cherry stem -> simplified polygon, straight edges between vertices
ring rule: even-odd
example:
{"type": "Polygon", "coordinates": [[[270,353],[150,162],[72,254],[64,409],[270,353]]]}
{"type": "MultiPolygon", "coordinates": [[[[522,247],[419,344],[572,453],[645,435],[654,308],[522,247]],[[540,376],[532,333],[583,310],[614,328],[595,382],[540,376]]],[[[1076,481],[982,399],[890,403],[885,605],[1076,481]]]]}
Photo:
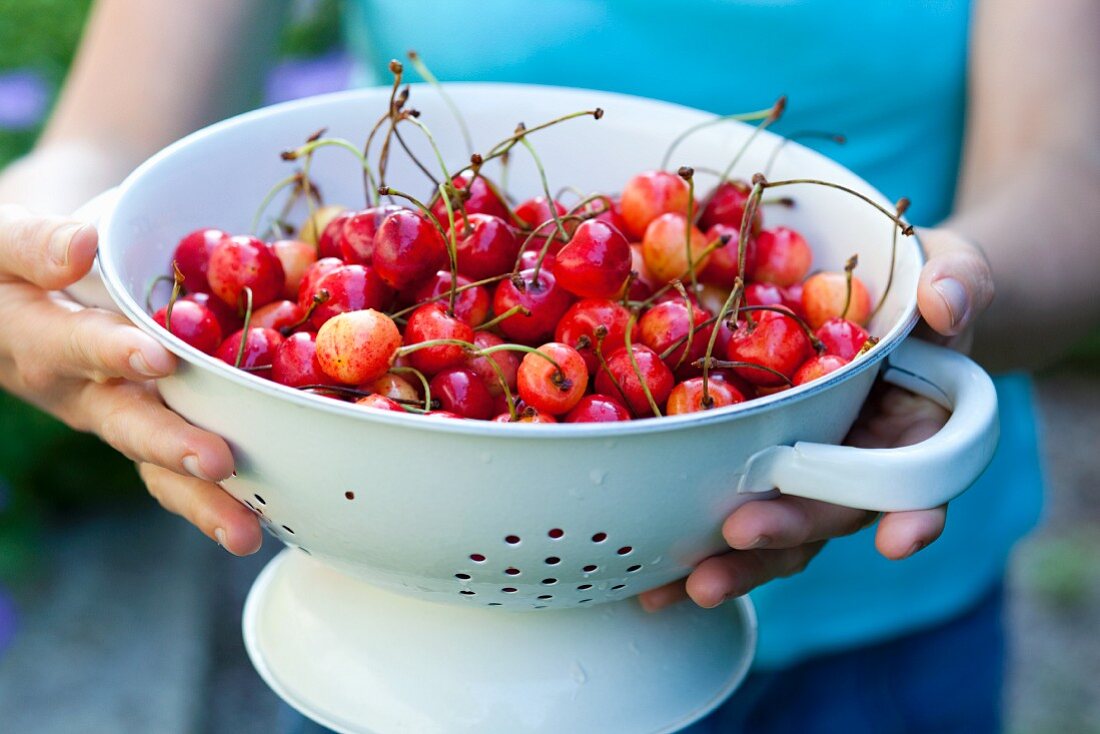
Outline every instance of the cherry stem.
{"type": "Polygon", "coordinates": [[[473,154],[473,145],[471,136],[463,115],[438,79],[430,70],[415,50],[410,49],[407,53],[409,61],[420,76],[439,93],[455,119],[460,129],[463,138],[466,144],[468,154],[473,154]]]}
{"type": "Polygon", "coordinates": [[[733,169],[747,151],[758,135],[765,130],[782,116],[786,106],[786,96],[780,96],[768,113],[746,139],[739,150],[724,170],[719,181],[724,181],[728,180],[733,169]]]}
{"type": "Polygon", "coordinates": [[[184,279],[183,274],[174,259],[172,263],[173,271],[173,285],[170,297],[166,308],[165,321],[165,330],[171,333],[171,318],[175,303],[179,297],[184,279]]]}
{"type": "Polygon", "coordinates": [[[776,197],[772,198],[762,198],[760,204],[763,206],[782,206],[788,208],[793,208],[797,205],[795,199],[791,197],[776,197]]]}
{"type": "Polygon", "coordinates": [[[152,299],[156,286],[163,282],[175,283],[174,276],[164,275],[160,275],[151,279],[145,291],[145,302],[146,308],[149,313],[154,313],[157,309],[153,307],[152,299]]]}
{"type": "MultiPolygon", "coordinates": [[[[513,269],[513,274],[518,274],[523,254],[536,236],[544,236],[544,242],[539,251],[539,256],[536,261],[533,274],[536,279],[541,271],[544,260],[549,252],[550,245],[556,240],[561,239],[563,244],[567,241],[560,238],[558,230],[554,229],[547,235],[541,235],[542,231],[549,225],[555,224],[553,220],[545,220],[530,232],[525,239],[517,257],[513,269]]],[[[561,217],[560,222],[573,221],[584,221],[590,218],[589,216],[572,214],[561,217]]]]}
{"type": "Polygon", "coordinates": [[[842,191],[858,198],[870,205],[883,214],[899,227],[902,234],[909,236],[913,234],[914,230],[913,226],[904,222],[899,215],[892,214],[882,206],[865,195],[848,187],[836,183],[813,179],[791,179],[779,181],[768,181],[759,173],[754,178],[754,186],[758,177],[764,189],[790,185],[801,184],[808,184],[824,186],[842,191]]]}
{"type": "Polygon", "coordinates": [[[285,326],[280,329],[281,334],[285,337],[290,335],[296,329],[309,322],[316,308],[330,299],[330,292],[326,289],[322,289],[314,294],[302,318],[296,322],[285,326]]]}
{"type": "MultiPolygon", "coordinates": [[[[523,135],[519,140],[527,149],[531,155],[539,174],[545,196],[546,196],[549,210],[553,219],[557,230],[563,242],[567,241],[568,237],[561,222],[557,209],[554,203],[543,164],[530,141],[523,135]]],[[[521,125],[519,129],[522,129],[522,122],[521,125]]]]}
{"type": "Polygon", "coordinates": [[[490,355],[480,354],[494,371],[500,384],[506,400],[511,421],[515,422],[518,418],[516,407],[515,400],[508,385],[507,380],[500,365],[490,355]]]}
{"type": "Polygon", "coordinates": [[[414,374],[420,382],[424,393],[425,412],[432,410],[432,403],[430,385],[429,381],[423,373],[415,368],[407,366],[396,366],[391,366],[389,371],[399,374],[414,374]]]}
{"type": "MultiPolygon", "coordinates": [[[[689,275],[689,271],[684,271],[680,276],[667,283],[652,293],[648,298],[643,301],[631,303],[637,307],[643,309],[647,308],[659,298],[673,288],[672,284],[689,275]]],[[[714,240],[705,248],[700,252],[699,257],[694,260],[698,262],[703,260],[717,249],[726,245],[730,241],[731,235],[722,235],[714,240]]],[[[689,263],[693,262],[689,256],[689,263]]]]}
{"type": "Polygon", "coordinates": [[[880,342],[879,337],[869,336],[855,356],[853,357],[853,361],[857,358],[867,353],[880,342]]]}
{"type": "MultiPolygon", "coordinates": [[[[447,195],[445,185],[440,184],[438,190],[446,208],[449,222],[449,231],[443,235],[447,247],[451,276],[451,281],[449,291],[449,298],[448,313],[453,316],[456,308],[458,281],[456,228],[453,208],[447,195]]],[[[468,219],[465,225],[469,226],[468,219]]]]}
{"type": "Polygon", "coordinates": [[[746,264],[748,240],[752,222],[757,212],[764,188],[763,177],[759,182],[754,176],[753,187],[746,202],[738,235],[738,274],[746,274],[746,264]]]}
{"type": "Polygon", "coordinates": [[[493,328],[503,321],[517,314],[522,314],[525,316],[531,316],[530,310],[523,306],[517,304],[506,311],[483,323],[475,328],[475,331],[486,331],[493,328]]]}
{"type": "Polygon", "coordinates": [[[432,183],[433,187],[438,186],[440,182],[435,177],[427,167],[412,151],[409,147],[401,134],[400,129],[395,127],[394,132],[394,136],[409,158],[432,183]]]}
{"type": "Polygon", "coordinates": [[[674,369],[679,369],[688,355],[692,347],[695,333],[694,314],[694,306],[687,292],[679,281],[674,281],[674,287],[683,299],[688,313],[688,328],[687,341],[682,354],[674,369]]]}
{"type": "Polygon", "coordinates": [[[254,216],[251,224],[250,231],[257,236],[260,236],[258,229],[263,214],[279,192],[291,185],[298,184],[300,187],[301,172],[295,172],[295,173],[281,180],[272,187],[262,200],[254,216]]]}
{"type": "Polygon", "coordinates": [[[565,380],[565,375],[559,364],[550,356],[536,348],[524,345],[505,343],[478,350],[475,345],[474,351],[482,356],[487,356],[502,351],[510,351],[521,352],[525,354],[534,354],[544,359],[556,368],[556,379],[565,380]]]}
{"type": "Polygon", "coordinates": [[[706,372],[709,366],[718,369],[743,368],[759,369],[767,372],[775,376],[780,378],[789,386],[793,385],[791,379],[781,372],[766,366],[748,362],[725,360],[721,360],[705,357],[693,362],[693,366],[700,367],[706,372]]]}
{"type": "MultiPolygon", "coordinates": [[[[744,283],[741,277],[737,276],[730,293],[715,318],[716,323],[720,323],[732,307],[735,320],[740,304],[740,300],[743,294],[744,283]]],[[[714,328],[711,333],[706,349],[702,371],[702,398],[705,403],[710,400],[709,389],[709,369],[720,328],[714,328]]]]}
{"type": "Polygon", "coordinates": [[[843,309],[840,315],[841,319],[846,319],[851,304],[852,290],[852,284],[853,272],[858,264],[858,255],[852,255],[846,263],[844,269],[846,281],[846,295],[843,309]]]}
{"type": "Polygon", "coordinates": [[[647,382],[643,376],[633,351],[631,335],[637,320],[637,313],[632,311],[627,324],[625,335],[625,349],[635,375],[638,380],[653,414],[657,417],[661,417],[662,414],[652,394],[647,382]]]}
{"type": "Polygon", "coordinates": [[[694,178],[694,170],[687,166],[683,166],[678,169],[678,175],[688,183],[689,187],[688,211],[685,226],[685,253],[693,293],[697,293],[699,289],[695,267],[695,260],[692,255],[691,237],[695,219],[694,178]]]}
{"type": "Polygon", "coordinates": [[[801,139],[820,139],[829,140],[835,143],[843,145],[847,142],[846,137],[842,134],[811,130],[805,130],[796,132],[782,138],[774,147],[765,164],[763,171],[765,176],[770,176],[772,168],[777,159],[780,152],[789,142],[801,139]]]}
{"type": "MultiPolygon", "coordinates": [[[[881,309],[885,302],[893,283],[896,262],[898,226],[896,221],[892,227],[892,240],[890,265],[887,283],[882,293],[878,302],[870,315],[869,319],[873,319],[881,309]]],[[[896,215],[899,219],[903,216],[910,206],[910,202],[908,198],[903,197],[897,201],[895,207],[896,215]]]]}
{"type": "MultiPolygon", "coordinates": [[[[606,325],[600,324],[594,329],[594,333],[596,340],[595,354],[600,364],[600,368],[606,373],[622,399],[624,404],[630,412],[632,416],[636,417],[636,413],[619,380],[610,369],[603,354],[603,343],[607,336],[609,331],[606,325]]],[[[586,338],[582,335],[582,339],[586,338]]]]}
{"type": "MultiPolygon", "coordinates": [[[[483,156],[482,163],[487,161],[504,156],[517,144],[519,139],[530,134],[579,117],[590,116],[597,120],[601,119],[604,113],[602,109],[596,108],[592,110],[583,110],[558,117],[530,128],[526,128],[521,132],[517,132],[495,144],[487,155],[483,156]]],[[[457,171],[455,176],[472,169],[474,164],[471,164],[457,171]]]]}
{"type": "Polygon", "coordinates": [[[246,299],[243,324],[241,332],[241,339],[233,367],[239,368],[244,356],[251,321],[253,306],[253,296],[251,287],[243,286],[242,293],[246,299]]]}
{"type": "MultiPolygon", "coordinates": [[[[418,302],[412,305],[398,311],[389,315],[393,319],[397,319],[408,314],[424,305],[442,300],[449,297],[449,293],[435,296],[418,302]]],[[[511,277],[512,273],[505,273],[463,285],[456,288],[456,292],[460,293],[473,288],[494,283],[511,277]]]]}
{"type": "Polygon", "coordinates": [[[774,105],[766,109],[749,112],[724,115],[693,125],[682,132],[671,142],[661,162],[660,169],[666,170],[673,153],[684,140],[699,130],[729,121],[753,121],[767,118],[774,111],[774,105]]]}
{"type": "MultiPolygon", "coordinates": [[[[401,78],[402,68],[399,62],[393,59],[390,63],[390,69],[394,74],[394,79],[387,111],[378,119],[368,135],[362,151],[364,159],[369,159],[369,152],[375,136],[385,122],[392,119],[395,112],[397,94],[401,78]]],[[[370,205],[371,201],[370,191],[366,202],[370,205]]],[[[385,177],[381,169],[379,173],[380,177],[385,177]]],[[[377,197],[373,203],[378,204],[377,197]]],[[[365,185],[369,183],[365,179],[365,185]]],[[[383,182],[379,181],[379,186],[383,182]]]]}

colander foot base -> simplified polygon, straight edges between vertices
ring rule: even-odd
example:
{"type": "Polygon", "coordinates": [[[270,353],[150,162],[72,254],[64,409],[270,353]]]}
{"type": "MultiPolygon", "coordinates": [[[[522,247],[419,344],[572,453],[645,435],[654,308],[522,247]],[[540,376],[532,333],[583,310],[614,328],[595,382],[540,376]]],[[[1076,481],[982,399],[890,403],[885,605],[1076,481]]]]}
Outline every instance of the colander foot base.
{"type": "Polygon", "coordinates": [[[747,598],[707,611],[686,603],[657,614],[646,614],[633,598],[586,608],[523,613],[436,603],[390,593],[338,573],[302,553],[286,549],[268,565],[253,585],[244,612],[244,638],[250,657],[262,677],[278,695],[307,716],[343,734],[388,734],[399,732],[462,734],[467,732],[640,734],[678,731],[715,708],[742,682],[752,658],[756,639],[755,617],[747,598]]]}

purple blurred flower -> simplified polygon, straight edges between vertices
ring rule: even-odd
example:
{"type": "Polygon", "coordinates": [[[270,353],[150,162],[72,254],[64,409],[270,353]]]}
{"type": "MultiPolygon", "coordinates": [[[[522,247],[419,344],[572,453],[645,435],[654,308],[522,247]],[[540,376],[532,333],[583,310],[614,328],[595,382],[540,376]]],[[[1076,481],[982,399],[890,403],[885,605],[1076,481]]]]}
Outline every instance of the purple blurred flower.
{"type": "Polygon", "coordinates": [[[351,83],[353,63],[348,55],[339,52],[315,58],[290,60],[279,63],[268,76],[265,92],[265,102],[269,104],[296,99],[308,96],[347,89],[351,83]]]}
{"type": "Polygon", "coordinates": [[[0,74],[0,127],[15,130],[31,128],[41,121],[45,114],[49,104],[50,96],[49,86],[44,78],[34,70],[24,69],[0,74]]]}
{"type": "Polygon", "coordinates": [[[0,589],[0,655],[5,650],[13,637],[16,629],[16,611],[13,603],[0,589]]]}

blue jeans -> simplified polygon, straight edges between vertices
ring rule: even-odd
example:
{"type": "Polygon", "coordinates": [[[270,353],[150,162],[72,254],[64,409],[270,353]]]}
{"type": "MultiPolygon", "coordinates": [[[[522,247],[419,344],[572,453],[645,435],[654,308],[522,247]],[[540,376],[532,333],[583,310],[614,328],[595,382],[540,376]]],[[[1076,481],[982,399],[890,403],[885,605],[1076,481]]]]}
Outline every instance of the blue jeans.
{"type": "MultiPolygon", "coordinates": [[[[936,627],[885,642],[815,658],[788,669],[752,674],[740,690],[714,714],[685,730],[683,734],[953,734],[996,734],[1000,732],[1004,658],[1003,590],[999,585],[970,610],[936,627]]],[[[323,734],[328,731],[287,709],[283,734],[323,734]]]]}

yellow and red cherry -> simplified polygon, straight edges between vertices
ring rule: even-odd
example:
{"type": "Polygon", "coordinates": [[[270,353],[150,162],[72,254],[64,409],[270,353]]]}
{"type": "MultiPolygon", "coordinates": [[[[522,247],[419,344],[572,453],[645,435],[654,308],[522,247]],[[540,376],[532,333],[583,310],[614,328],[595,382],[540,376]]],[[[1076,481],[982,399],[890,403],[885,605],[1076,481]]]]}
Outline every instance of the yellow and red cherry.
{"type": "Polygon", "coordinates": [[[666,213],[655,218],[646,229],[642,241],[642,253],[647,270],[658,282],[665,283],[686,277],[689,272],[689,267],[686,238],[690,237],[690,251],[696,272],[701,272],[705,269],[709,256],[701,257],[708,246],[704,236],[697,227],[692,226],[688,236],[687,221],[685,215],[674,213],[666,213]]]}
{"type": "Polygon", "coordinates": [[[378,410],[403,413],[407,412],[399,403],[388,397],[374,392],[373,394],[357,399],[354,404],[364,407],[378,410]]]}
{"type": "Polygon", "coordinates": [[[387,372],[393,363],[401,343],[401,334],[392,319],[379,311],[369,309],[338,314],[324,323],[316,336],[316,352],[319,363],[324,373],[344,384],[357,385],[376,379],[387,372]]]}
{"type": "Polygon", "coordinates": [[[762,230],[756,237],[756,255],[753,275],[758,280],[782,286],[790,286],[802,281],[810,270],[812,263],[812,252],[805,240],[800,234],[787,227],[777,227],[771,230],[762,230]]]}
{"type": "Polygon", "coordinates": [[[547,360],[539,354],[529,353],[524,356],[517,373],[517,387],[520,396],[527,405],[541,411],[555,416],[567,413],[581,400],[588,386],[589,374],[583,358],[572,346],[558,342],[550,342],[538,347],[538,352],[551,358],[547,360]]]}
{"type": "Polygon", "coordinates": [[[850,361],[834,354],[825,353],[813,356],[804,362],[794,374],[792,380],[794,385],[801,385],[840,369],[850,361]]]}
{"type": "Polygon", "coordinates": [[[802,287],[801,301],[808,323],[816,329],[830,319],[840,317],[861,325],[866,324],[870,315],[872,304],[869,292],[862,282],[854,276],[851,277],[851,293],[849,301],[846,273],[840,272],[819,272],[806,279],[802,287]]]}
{"type": "Polygon", "coordinates": [[[690,195],[689,184],[674,172],[656,170],[640,173],[629,180],[623,190],[620,200],[621,215],[626,227],[625,234],[635,239],[641,239],[651,222],[667,212],[686,216],[689,208],[690,195]]]}
{"type": "Polygon", "coordinates": [[[279,240],[272,243],[272,250],[282,265],[284,273],[284,287],[281,295],[288,299],[296,299],[301,282],[306,272],[317,260],[317,251],[315,247],[301,240],[279,240]]]}

